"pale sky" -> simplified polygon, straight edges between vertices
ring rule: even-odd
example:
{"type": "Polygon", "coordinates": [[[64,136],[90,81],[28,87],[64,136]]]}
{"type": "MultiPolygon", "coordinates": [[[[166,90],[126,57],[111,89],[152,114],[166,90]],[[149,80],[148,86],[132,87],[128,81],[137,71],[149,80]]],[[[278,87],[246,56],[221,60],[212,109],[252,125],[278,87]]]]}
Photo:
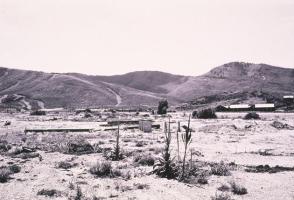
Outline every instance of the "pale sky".
{"type": "Polygon", "coordinates": [[[0,0],[0,66],[51,72],[77,72],[89,74],[105,75],[120,74],[133,71],[148,70],[156,70],[185,75],[200,75],[215,67],[231,61],[239,61],[270,64],[283,67],[294,67],[294,0],[0,0]]]}

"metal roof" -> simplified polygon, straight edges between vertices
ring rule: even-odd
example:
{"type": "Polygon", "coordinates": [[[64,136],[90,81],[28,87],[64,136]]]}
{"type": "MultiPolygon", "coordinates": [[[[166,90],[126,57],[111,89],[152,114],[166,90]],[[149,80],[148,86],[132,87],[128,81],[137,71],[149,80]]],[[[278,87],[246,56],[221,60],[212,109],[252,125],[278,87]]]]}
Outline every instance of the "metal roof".
{"type": "Polygon", "coordinates": [[[273,104],[255,104],[255,108],[273,108],[276,106],[273,104]]]}
{"type": "Polygon", "coordinates": [[[250,105],[246,104],[238,104],[234,105],[230,105],[229,108],[233,109],[246,108],[250,108],[250,105]]]}

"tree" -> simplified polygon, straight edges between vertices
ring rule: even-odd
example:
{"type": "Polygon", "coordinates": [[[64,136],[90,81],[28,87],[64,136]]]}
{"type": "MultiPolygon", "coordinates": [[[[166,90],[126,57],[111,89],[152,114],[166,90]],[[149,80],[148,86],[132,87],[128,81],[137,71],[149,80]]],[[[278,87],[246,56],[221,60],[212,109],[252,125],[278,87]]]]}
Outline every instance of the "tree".
{"type": "Polygon", "coordinates": [[[160,114],[166,114],[167,113],[168,105],[168,101],[166,100],[162,100],[159,102],[158,109],[157,113],[160,114]]]}

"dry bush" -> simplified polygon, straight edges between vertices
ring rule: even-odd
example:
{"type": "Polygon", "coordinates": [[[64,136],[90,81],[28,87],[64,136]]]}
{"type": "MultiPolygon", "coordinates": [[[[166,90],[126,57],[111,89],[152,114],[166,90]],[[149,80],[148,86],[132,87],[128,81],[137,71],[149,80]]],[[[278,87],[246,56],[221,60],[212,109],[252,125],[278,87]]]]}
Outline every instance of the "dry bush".
{"type": "Polygon", "coordinates": [[[77,163],[72,163],[68,161],[61,161],[57,163],[56,167],[59,168],[65,169],[69,169],[78,165],[77,163]]]}
{"type": "Polygon", "coordinates": [[[219,191],[226,192],[230,191],[231,189],[230,185],[226,184],[222,184],[221,186],[217,188],[219,191]]]}
{"type": "Polygon", "coordinates": [[[142,147],[147,144],[145,141],[137,141],[135,146],[138,147],[142,147]]]}
{"type": "Polygon", "coordinates": [[[12,174],[10,170],[8,169],[10,168],[5,167],[1,167],[0,170],[0,183],[4,183],[8,181],[9,178],[10,180],[10,175],[12,174]]]}
{"type": "Polygon", "coordinates": [[[138,154],[140,155],[136,155],[134,158],[134,162],[140,165],[145,165],[150,166],[154,165],[155,161],[155,158],[150,154],[138,154]]]}
{"type": "Polygon", "coordinates": [[[163,152],[163,148],[161,147],[153,147],[149,148],[149,151],[153,151],[155,155],[159,154],[159,153],[163,152]]]}
{"type": "Polygon", "coordinates": [[[78,185],[77,188],[76,194],[74,198],[74,200],[82,200],[83,196],[83,194],[80,187],[78,185]]]}
{"type": "Polygon", "coordinates": [[[201,110],[196,113],[193,112],[193,116],[194,114],[193,118],[195,118],[195,116],[200,119],[213,119],[217,118],[217,117],[214,110],[210,108],[202,110],[201,110]]]}
{"type": "Polygon", "coordinates": [[[229,194],[227,193],[216,193],[215,196],[211,197],[211,200],[233,200],[229,194]]]}
{"type": "Polygon", "coordinates": [[[211,169],[211,174],[218,176],[227,176],[231,175],[230,169],[229,166],[222,161],[220,163],[216,163],[212,164],[211,169]]]}
{"type": "Polygon", "coordinates": [[[15,164],[14,164],[12,165],[11,165],[8,167],[11,172],[14,173],[19,173],[21,171],[21,167],[15,164]]]}
{"type": "Polygon", "coordinates": [[[2,152],[6,152],[10,150],[11,148],[11,144],[10,146],[6,140],[0,140],[0,154],[2,152]]]}
{"type": "Polygon", "coordinates": [[[268,165],[259,165],[257,166],[246,166],[248,167],[244,170],[247,172],[258,173],[276,173],[286,171],[294,171],[294,167],[285,167],[277,165],[273,167],[271,167],[268,165]]]}
{"type": "MultiPolygon", "coordinates": [[[[80,138],[72,138],[67,141],[63,142],[57,142],[54,149],[51,150],[56,151],[61,153],[68,154],[80,155],[94,153],[94,147],[88,142],[84,139],[80,138]]],[[[63,139],[62,141],[64,141],[63,139]]]]}
{"type": "Polygon", "coordinates": [[[251,113],[247,113],[244,118],[245,120],[256,119],[260,119],[260,116],[255,112],[249,112],[251,113]]]}
{"type": "Polygon", "coordinates": [[[134,183],[134,187],[137,189],[141,189],[140,190],[144,189],[148,189],[151,187],[147,184],[138,183],[134,183]]]}
{"type": "Polygon", "coordinates": [[[48,196],[49,197],[58,196],[60,193],[60,191],[58,191],[55,189],[43,189],[39,191],[38,191],[37,195],[48,196]]]}
{"type": "Polygon", "coordinates": [[[10,179],[10,175],[17,173],[19,173],[21,171],[21,167],[15,164],[8,166],[1,166],[0,169],[0,183],[4,183],[8,181],[10,179]]]}
{"type": "Polygon", "coordinates": [[[93,166],[90,168],[90,173],[97,176],[98,177],[112,177],[113,175],[113,171],[112,167],[111,162],[107,161],[102,161],[104,162],[98,162],[93,166]]]}
{"type": "Polygon", "coordinates": [[[239,195],[244,195],[248,193],[246,188],[243,186],[239,184],[234,181],[233,181],[229,182],[229,183],[231,187],[231,190],[234,194],[239,195]]]}
{"type": "Polygon", "coordinates": [[[36,111],[33,111],[29,114],[32,115],[39,116],[46,115],[46,112],[44,111],[38,110],[34,110],[36,111]]]}

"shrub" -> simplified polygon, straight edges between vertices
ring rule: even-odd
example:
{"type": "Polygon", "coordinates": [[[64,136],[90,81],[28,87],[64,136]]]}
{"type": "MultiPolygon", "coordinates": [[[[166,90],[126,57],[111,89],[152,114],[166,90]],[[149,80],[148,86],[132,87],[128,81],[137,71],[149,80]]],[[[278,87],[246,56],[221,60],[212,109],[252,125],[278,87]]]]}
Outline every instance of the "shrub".
{"type": "Polygon", "coordinates": [[[65,169],[69,169],[73,167],[77,166],[77,163],[71,163],[67,161],[62,161],[58,163],[57,162],[57,167],[60,168],[65,169]]]}
{"type": "Polygon", "coordinates": [[[211,200],[233,200],[229,194],[225,193],[216,193],[215,196],[211,197],[211,200]]]}
{"type": "Polygon", "coordinates": [[[11,144],[10,146],[6,140],[0,140],[0,152],[6,152],[10,150],[11,148],[11,144]]]}
{"type": "Polygon", "coordinates": [[[219,191],[225,192],[230,191],[231,188],[230,185],[226,184],[222,184],[221,186],[217,188],[219,191]]]}
{"type": "Polygon", "coordinates": [[[66,154],[71,154],[78,155],[94,153],[94,148],[90,143],[83,139],[79,139],[75,141],[72,140],[67,142],[65,142],[58,144],[57,151],[66,154]]]}
{"type": "Polygon", "coordinates": [[[163,101],[159,101],[158,107],[157,114],[161,114],[159,115],[166,114],[167,113],[168,105],[168,101],[166,100],[161,100],[163,101]]]}
{"type": "Polygon", "coordinates": [[[84,118],[91,118],[93,116],[91,114],[87,112],[87,113],[84,114],[84,118]]]}
{"type": "Polygon", "coordinates": [[[137,147],[143,147],[146,143],[143,141],[137,141],[136,146],[137,147]]]}
{"type": "Polygon", "coordinates": [[[13,173],[19,173],[21,171],[21,167],[15,164],[10,166],[9,165],[9,170],[13,173]]]}
{"type": "Polygon", "coordinates": [[[111,177],[112,175],[112,167],[111,162],[105,161],[103,162],[98,162],[93,166],[90,168],[90,173],[97,176],[98,177],[111,177]]]}
{"type": "Polygon", "coordinates": [[[4,183],[7,182],[10,177],[11,173],[12,172],[8,169],[10,168],[5,167],[1,167],[0,170],[0,183],[4,183]]]}
{"type": "Polygon", "coordinates": [[[136,183],[133,185],[138,189],[142,190],[143,189],[149,189],[150,187],[148,184],[136,183]]]}
{"type": "Polygon", "coordinates": [[[214,110],[210,108],[206,109],[201,110],[195,114],[193,111],[194,115],[198,116],[197,117],[197,118],[202,119],[213,119],[217,118],[217,117],[214,110]]]}
{"type": "Polygon", "coordinates": [[[251,113],[247,113],[244,118],[245,120],[256,119],[260,119],[260,116],[255,112],[249,112],[251,113]]]}
{"type": "Polygon", "coordinates": [[[41,110],[36,110],[34,111],[33,111],[29,114],[32,115],[41,116],[42,115],[46,115],[46,112],[41,110]]]}
{"type": "Polygon", "coordinates": [[[211,174],[219,176],[227,176],[231,175],[231,173],[229,169],[229,166],[222,161],[219,163],[212,164],[211,169],[211,174]]]}
{"type": "Polygon", "coordinates": [[[40,195],[52,197],[58,195],[59,193],[60,192],[54,189],[43,189],[39,191],[38,191],[37,195],[40,195]]]}
{"type": "Polygon", "coordinates": [[[202,174],[198,177],[197,182],[198,183],[202,185],[208,184],[208,180],[207,175],[203,174],[202,174]]]}
{"type": "Polygon", "coordinates": [[[135,156],[134,161],[134,162],[139,164],[141,165],[145,165],[150,166],[154,165],[155,161],[154,157],[149,154],[144,154],[142,155],[143,154],[135,156]]]}
{"type": "Polygon", "coordinates": [[[74,200],[81,200],[83,196],[83,194],[80,187],[78,186],[77,185],[77,189],[76,196],[75,195],[74,200]]]}
{"type": "Polygon", "coordinates": [[[228,183],[231,185],[231,190],[234,194],[239,195],[243,195],[248,193],[246,188],[238,184],[234,181],[232,181],[228,183]]]}
{"type": "Polygon", "coordinates": [[[197,111],[193,111],[192,114],[192,118],[197,118],[197,111]]]}

